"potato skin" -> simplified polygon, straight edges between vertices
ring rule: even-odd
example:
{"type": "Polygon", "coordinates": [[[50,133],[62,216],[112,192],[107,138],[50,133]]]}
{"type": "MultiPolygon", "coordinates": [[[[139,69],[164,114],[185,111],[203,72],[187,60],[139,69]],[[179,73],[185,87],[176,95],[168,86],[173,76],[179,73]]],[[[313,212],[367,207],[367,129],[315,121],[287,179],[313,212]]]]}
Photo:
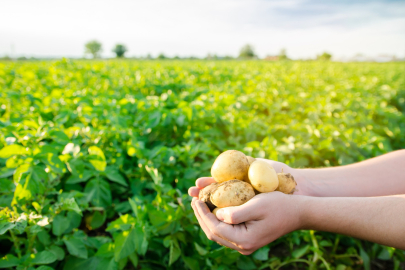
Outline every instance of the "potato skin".
{"type": "Polygon", "coordinates": [[[248,175],[251,184],[257,191],[265,193],[266,192],[270,192],[275,191],[279,184],[279,182],[276,172],[272,166],[266,162],[261,160],[256,160],[250,165],[248,175]]]}
{"type": "Polygon", "coordinates": [[[279,185],[276,191],[278,191],[282,192],[286,194],[293,194],[295,190],[295,188],[297,184],[293,176],[289,173],[283,173],[283,172],[277,174],[279,181],[279,185]]]}
{"type": "Polygon", "coordinates": [[[207,186],[199,192],[199,200],[205,202],[211,211],[216,207],[212,202],[210,198],[212,192],[215,191],[215,190],[219,184],[217,183],[213,183],[207,186]]]}
{"type": "Polygon", "coordinates": [[[211,171],[211,175],[216,181],[220,183],[231,180],[238,179],[246,179],[248,172],[249,167],[249,163],[247,158],[245,154],[239,151],[235,150],[229,150],[220,154],[217,158],[212,166],[211,171]]]}
{"type": "Polygon", "coordinates": [[[243,181],[239,180],[231,180],[222,183],[218,185],[215,191],[211,193],[211,202],[219,208],[234,206],[238,206],[243,204],[250,200],[255,194],[254,190],[251,185],[243,181]]]}
{"type": "Polygon", "coordinates": [[[248,160],[249,165],[251,165],[256,159],[250,156],[246,156],[248,160]]]}
{"type": "MultiPolygon", "coordinates": [[[[249,166],[250,168],[250,166],[256,159],[250,156],[246,156],[248,160],[249,166]]],[[[250,181],[247,173],[246,176],[243,180],[248,183],[250,184],[250,181]]]]}

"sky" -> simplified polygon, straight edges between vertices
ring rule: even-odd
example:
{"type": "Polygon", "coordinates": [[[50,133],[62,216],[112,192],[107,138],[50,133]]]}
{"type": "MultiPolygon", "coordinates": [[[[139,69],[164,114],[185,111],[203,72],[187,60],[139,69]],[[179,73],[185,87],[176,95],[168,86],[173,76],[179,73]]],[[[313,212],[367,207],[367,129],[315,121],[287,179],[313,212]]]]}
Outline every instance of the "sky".
{"type": "Polygon", "coordinates": [[[100,41],[103,46],[102,57],[113,57],[112,49],[116,43],[125,44],[129,50],[126,56],[144,56],[149,53],[153,56],[163,53],[168,56],[193,56],[202,57],[212,54],[237,56],[241,47],[246,44],[251,44],[259,57],[278,54],[281,49],[285,48],[288,56],[294,59],[312,58],[326,50],[336,58],[350,57],[359,53],[370,56],[387,55],[405,56],[405,0],[400,1],[294,0],[273,1],[265,0],[149,0],[145,1],[111,0],[71,0],[67,1],[59,0],[0,0],[0,55],[46,57],[82,57],[84,53],[84,43],[94,39],[100,41]]]}

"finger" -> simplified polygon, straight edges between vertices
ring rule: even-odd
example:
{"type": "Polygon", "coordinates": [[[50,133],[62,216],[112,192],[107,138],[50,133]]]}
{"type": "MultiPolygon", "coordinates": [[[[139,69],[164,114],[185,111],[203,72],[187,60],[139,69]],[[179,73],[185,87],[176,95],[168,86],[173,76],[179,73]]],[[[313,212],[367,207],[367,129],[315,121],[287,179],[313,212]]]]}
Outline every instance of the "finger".
{"type": "Polygon", "coordinates": [[[200,189],[194,186],[195,187],[190,187],[188,191],[189,196],[194,197],[198,197],[199,195],[199,193],[200,189]]]}
{"type": "Polygon", "coordinates": [[[196,180],[196,186],[199,188],[203,188],[209,185],[210,184],[217,182],[213,179],[215,178],[209,177],[203,177],[196,180]]]}
{"type": "Polygon", "coordinates": [[[237,246],[239,242],[244,242],[244,235],[246,232],[246,226],[236,226],[224,223],[219,221],[214,214],[211,213],[206,204],[201,201],[197,200],[194,203],[196,209],[200,216],[202,220],[210,231],[215,235],[237,246]]]}
{"type": "Polygon", "coordinates": [[[224,239],[221,238],[212,233],[206,225],[199,214],[199,213],[196,208],[195,203],[197,200],[194,198],[193,197],[192,205],[195,215],[202,229],[206,235],[209,240],[214,241],[220,245],[229,247],[240,252],[245,252],[232,243],[229,242],[224,239]]]}
{"type": "Polygon", "coordinates": [[[216,213],[217,218],[222,221],[229,224],[238,224],[250,221],[256,221],[260,220],[264,218],[263,213],[263,204],[265,204],[264,200],[266,199],[266,196],[271,196],[275,194],[263,193],[255,196],[247,202],[242,205],[238,206],[228,207],[219,209],[216,213]]]}
{"type": "Polygon", "coordinates": [[[261,213],[260,208],[258,201],[261,196],[257,195],[257,199],[256,196],[244,204],[240,206],[228,207],[219,209],[216,213],[216,216],[219,220],[229,224],[238,224],[249,221],[256,220],[260,220],[261,213]]]}

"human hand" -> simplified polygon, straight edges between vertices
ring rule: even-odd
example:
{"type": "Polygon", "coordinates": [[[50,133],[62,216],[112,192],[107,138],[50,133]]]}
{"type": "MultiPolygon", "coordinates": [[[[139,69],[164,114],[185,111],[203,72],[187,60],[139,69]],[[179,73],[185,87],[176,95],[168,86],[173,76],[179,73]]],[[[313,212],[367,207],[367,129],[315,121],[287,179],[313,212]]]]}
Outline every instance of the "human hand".
{"type": "MultiPolygon", "coordinates": [[[[286,195],[280,192],[272,192],[257,195],[243,205],[219,209],[215,216],[209,209],[205,203],[194,197],[191,204],[195,214],[201,227],[209,239],[216,242],[221,245],[229,247],[239,252],[244,255],[248,255],[263,246],[288,233],[301,228],[301,219],[300,200],[306,197],[286,195]]],[[[210,181],[206,179],[200,181],[205,182],[210,181]]]]}

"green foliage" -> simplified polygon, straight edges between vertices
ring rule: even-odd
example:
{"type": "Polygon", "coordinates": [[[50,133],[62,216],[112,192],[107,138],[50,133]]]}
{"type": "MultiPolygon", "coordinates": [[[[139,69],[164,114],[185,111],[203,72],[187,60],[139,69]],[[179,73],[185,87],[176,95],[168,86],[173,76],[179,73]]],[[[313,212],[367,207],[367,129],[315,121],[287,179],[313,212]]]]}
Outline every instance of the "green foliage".
{"type": "Polygon", "coordinates": [[[102,44],[99,42],[95,40],[92,40],[85,44],[85,52],[90,54],[94,57],[92,58],[98,58],[99,56],[99,54],[102,50],[102,44]]]}
{"type": "Polygon", "coordinates": [[[317,167],[349,164],[405,147],[405,67],[404,63],[380,63],[264,62],[224,61],[218,62],[180,61],[74,61],[64,60],[55,62],[0,62],[0,179],[0,268],[13,269],[194,269],[277,269],[284,267],[338,269],[401,269],[405,252],[343,236],[315,231],[295,231],[245,257],[208,240],[199,227],[190,206],[187,190],[199,176],[207,176],[215,156],[227,149],[239,149],[250,155],[278,160],[297,167],[317,167]]]}
{"type": "Polygon", "coordinates": [[[121,58],[125,56],[124,55],[127,51],[127,49],[125,45],[121,44],[117,44],[113,50],[112,51],[116,54],[117,58],[121,58]]]}
{"type": "Polygon", "coordinates": [[[251,45],[247,44],[248,45],[243,46],[240,51],[239,56],[239,58],[252,58],[256,56],[253,48],[251,45]]]}

